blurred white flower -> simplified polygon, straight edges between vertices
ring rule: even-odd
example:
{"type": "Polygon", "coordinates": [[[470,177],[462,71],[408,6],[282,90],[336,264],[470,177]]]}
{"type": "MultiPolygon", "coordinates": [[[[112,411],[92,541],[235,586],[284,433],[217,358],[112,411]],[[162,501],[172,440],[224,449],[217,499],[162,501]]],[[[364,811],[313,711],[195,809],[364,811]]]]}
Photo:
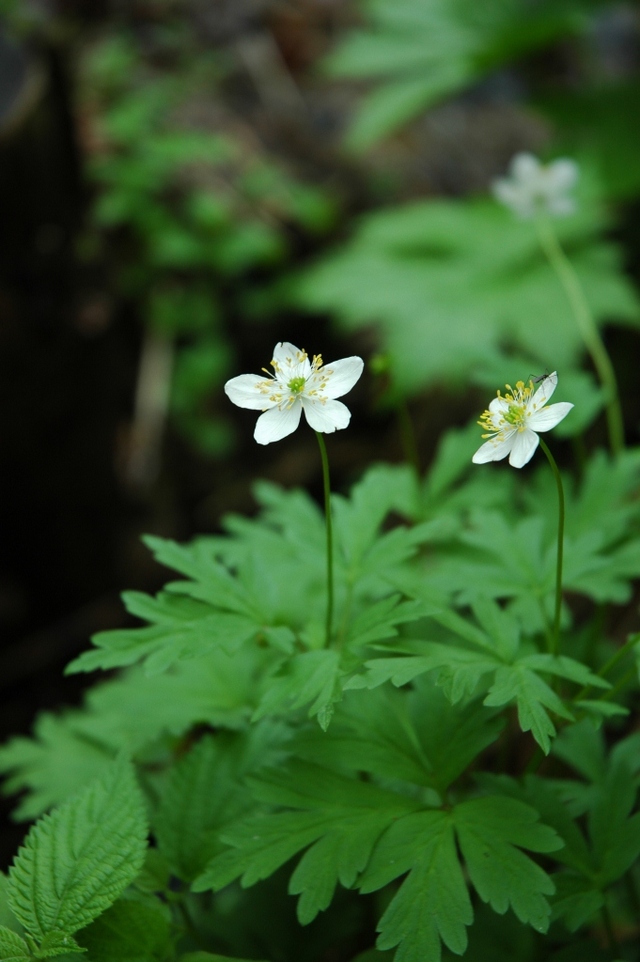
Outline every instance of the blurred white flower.
{"type": "Polygon", "coordinates": [[[572,160],[562,158],[545,165],[530,153],[519,153],[512,159],[509,170],[509,177],[496,179],[492,184],[494,197],[523,219],[531,218],[540,212],[560,216],[570,214],[575,208],[575,202],[570,193],[578,179],[579,171],[578,165],[572,160]]]}
{"type": "Polygon", "coordinates": [[[349,409],[342,402],[334,400],[350,391],[362,374],[364,363],[360,357],[355,356],[343,359],[324,366],[321,355],[315,355],[311,361],[306,352],[287,342],[281,342],[275,346],[271,363],[275,373],[263,369],[267,377],[249,374],[237,376],[226,382],[224,389],[231,401],[239,407],[263,411],[256,424],[254,439],[261,444],[267,444],[287,436],[297,429],[303,410],[308,424],[317,432],[330,433],[347,427],[351,417],[349,409]]]}
{"type": "Polygon", "coordinates": [[[556,372],[544,377],[536,392],[531,379],[527,387],[522,381],[517,382],[515,389],[506,384],[508,393],[503,397],[499,391],[478,423],[488,431],[482,438],[489,438],[472,457],[474,464],[500,460],[509,455],[509,462],[513,467],[522,468],[532,457],[539,443],[538,434],[551,430],[567,415],[574,405],[567,402],[560,402],[544,408],[555,391],[559,377],[556,372]]]}

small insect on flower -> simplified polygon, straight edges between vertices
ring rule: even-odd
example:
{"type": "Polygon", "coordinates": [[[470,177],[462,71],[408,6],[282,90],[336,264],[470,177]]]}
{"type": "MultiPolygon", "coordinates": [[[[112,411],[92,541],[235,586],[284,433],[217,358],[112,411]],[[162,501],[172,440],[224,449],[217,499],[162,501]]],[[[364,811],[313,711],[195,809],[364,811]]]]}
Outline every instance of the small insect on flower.
{"type": "Polygon", "coordinates": [[[265,445],[287,436],[297,429],[303,410],[308,423],[316,432],[329,433],[348,427],[351,415],[348,407],[336,399],[351,390],[362,374],[364,363],[360,357],[354,356],[324,365],[321,355],[315,355],[311,361],[306,352],[287,342],[280,342],[275,347],[271,364],[274,374],[263,368],[264,375],[241,375],[227,381],[223,390],[236,406],[264,412],[257,420],[254,437],[257,442],[265,445]]]}
{"type": "Polygon", "coordinates": [[[551,375],[547,372],[540,375],[529,375],[530,382],[534,384],[538,384],[546,380],[551,375]]]}
{"type": "Polygon", "coordinates": [[[522,468],[532,457],[539,443],[539,434],[550,430],[565,418],[574,405],[568,402],[561,402],[545,407],[557,387],[558,379],[557,371],[547,375],[542,375],[539,388],[534,391],[534,382],[530,379],[527,386],[520,380],[514,388],[506,384],[508,393],[503,397],[500,390],[478,422],[487,432],[483,437],[487,439],[471,459],[475,463],[485,463],[500,460],[509,455],[509,462],[513,467],[522,468]]]}

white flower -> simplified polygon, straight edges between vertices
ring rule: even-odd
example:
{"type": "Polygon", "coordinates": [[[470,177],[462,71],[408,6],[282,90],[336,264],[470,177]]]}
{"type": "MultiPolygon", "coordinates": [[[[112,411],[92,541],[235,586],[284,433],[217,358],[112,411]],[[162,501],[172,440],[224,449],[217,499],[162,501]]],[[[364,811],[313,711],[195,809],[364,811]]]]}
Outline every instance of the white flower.
{"type": "Polygon", "coordinates": [[[576,205],[570,193],[578,178],[579,172],[578,164],[569,159],[558,159],[544,166],[534,155],[527,153],[519,153],[512,159],[509,170],[510,177],[495,180],[492,185],[493,195],[502,203],[523,219],[531,218],[540,213],[563,216],[572,213],[576,205]]]}
{"type": "Polygon", "coordinates": [[[234,377],[226,383],[224,389],[231,401],[240,407],[263,411],[257,422],[253,438],[259,443],[264,445],[281,439],[296,431],[303,410],[308,424],[317,432],[330,433],[347,427],[351,417],[349,409],[342,402],[334,400],[350,391],[362,374],[364,363],[360,357],[355,356],[343,359],[324,366],[321,355],[315,355],[311,362],[306,352],[287,342],[281,342],[275,347],[271,363],[275,374],[263,369],[267,377],[247,374],[234,377]]]}
{"type": "Polygon", "coordinates": [[[503,397],[499,391],[478,423],[489,432],[482,437],[489,438],[472,457],[474,464],[500,460],[509,455],[509,462],[513,467],[522,468],[532,457],[539,443],[538,434],[551,430],[567,415],[574,405],[567,402],[560,402],[544,408],[554,392],[558,382],[558,376],[556,372],[544,377],[536,393],[531,379],[527,387],[522,381],[517,382],[515,390],[507,384],[508,393],[503,397]]]}

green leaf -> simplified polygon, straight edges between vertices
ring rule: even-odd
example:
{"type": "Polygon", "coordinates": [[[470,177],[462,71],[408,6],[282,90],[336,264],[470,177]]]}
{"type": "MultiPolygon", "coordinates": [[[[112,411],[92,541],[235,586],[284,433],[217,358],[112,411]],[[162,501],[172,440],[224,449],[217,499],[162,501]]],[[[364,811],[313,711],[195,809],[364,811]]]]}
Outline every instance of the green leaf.
{"type": "Polygon", "coordinates": [[[396,686],[403,686],[421,675],[434,671],[438,672],[438,680],[450,699],[454,703],[474,692],[479,681],[485,674],[495,671],[499,662],[493,657],[465,649],[432,642],[420,643],[420,649],[426,652],[422,655],[372,659],[366,663],[366,675],[352,677],[345,685],[345,689],[366,687],[375,688],[389,680],[396,686]]]}
{"type": "Polygon", "coordinates": [[[496,796],[470,800],[457,805],[455,811],[455,823],[458,840],[473,885],[482,899],[490,904],[494,911],[503,914],[510,906],[519,919],[543,933],[548,927],[550,908],[545,896],[553,894],[555,888],[547,873],[521,851],[521,847],[538,852],[550,852],[562,847],[563,843],[553,829],[539,823],[539,814],[534,809],[515,800],[496,796]]]}
{"type": "MultiPolygon", "coordinates": [[[[389,356],[394,389],[407,396],[435,382],[446,383],[468,377],[469,370],[502,356],[504,342],[542,364],[551,355],[558,370],[575,365],[584,349],[560,284],[540,252],[531,222],[519,222],[492,200],[479,199],[465,202],[441,201],[419,202],[364,216],[351,241],[306,270],[292,286],[289,297],[303,309],[334,313],[344,330],[359,330],[377,323],[381,349],[389,356]]],[[[631,324],[638,324],[637,297],[622,274],[617,248],[596,238],[607,222],[602,214],[587,197],[580,197],[580,211],[558,223],[561,241],[566,247],[598,323],[617,317],[631,324]]]]}
{"type": "Polygon", "coordinates": [[[567,679],[581,686],[589,686],[604,689],[610,689],[611,685],[606,680],[590,671],[588,667],[572,658],[565,656],[555,656],[545,653],[536,653],[521,658],[519,664],[526,668],[530,668],[538,672],[546,673],[567,679]]]}
{"type": "Polygon", "coordinates": [[[606,771],[605,748],[602,734],[587,719],[573,725],[565,727],[553,744],[553,754],[564,761],[591,781],[598,782],[604,778],[606,771]]]}
{"type": "Polygon", "coordinates": [[[396,625],[413,622],[433,612],[436,606],[430,606],[420,601],[401,601],[399,595],[392,595],[386,598],[374,603],[350,622],[347,631],[345,643],[351,648],[359,647],[397,636],[396,625]]]}
{"type": "Polygon", "coordinates": [[[75,940],[71,935],[54,930],[48,933],[42,940],[38,948],[34,953],[35,959],[44,959],[58,957],[63,955],[66,956],[70,953],[82,953],[84,950],[75,940]]]}
{"type": "Polygon", "coordinates": [[[8,893],[9,883],[6,875],[0,871],[0,927],[10,929],[20,934],[22,929],[10,908],[8,900],[8,893]]]}
{"type": "Polygon", "coordinates": [[[137,875],[143,863],[146,846],[146,819],[143,801],[130,764],[122,759],[112,765],[107,775],[89,786],[50,815],[45,815],[31,829],[13,864],[9,876],[9,899],[12,910],[28,934],[39,941],[54,931],[69,935],[84,927],[108,907],[137,875]]]}
{"type": "Polygon", "coordinates": [[[194,584],[180,582],[171,584],[167,589],[188,592],[193,597],[225,610],[250,617],[256,614],[252,599],[245,592],[241,583],[236,579],[215,559],[215,540],[204,538],[198,539],[190,545],[180,545],[173,541],[153,536],[145,536],[144,542],[152,551],[157,561],[191,578],[194,584]]]}
{"type": "Polygon", "coordinates": [[[444,812],[420,812],[406,817],[392,825],[379,842],[361,881],[361,892],[375,891],[409,870],[409,874],[385,911],[378,925],[379,937],[377,947],[384,950],[399,945],[395,958],[399,962],[438,962],[441,956],[440,941],[457,954],[463,954],[467,945],[466,927],[473,921],[473,912],[462,870],[457,856],[452,819],[444,812]]]}
{"type": "Polygon", "coordinates": [[[277,673],[268,679],[262,696],[253,716],[254,722],[268,715],[300,708],[311,702],[308,712],[310,717],[317,715],[323,729],[327,729],[331,711],[328,716],[321,714],[332,708],[334,701],[339,700],[341,693],[338,682],[343,673],[340,664],[340,654],[331,648],[317,651],[311,651],[298,654],[282,664],[277,673]],[[322,724],[323,717],[327,717],[327,724],[322,724]]]}
{"type": "Polygon", "coordinates": [[[151,675],[165,671],[177,661],[205,655],[217,646],[232,654],[259,632],[261,625],[245,615],[213,610],[210,606],[192,599],[165,593],[156,600],[136,594],[126,593],[123,600],[137,613],[144,611],[144,617],[153,617],[157,624],[144,628],[112,630],[94,635],[92,639],[95,648],[82,654],[67,667],[67,673],[127,666],[139,662],[144,664],[146,672],[151,675]]]}
{"type": "Polygon", "coordinates": [[[548,714],[548,710],[564,718],[571,720],[573,716],[552,688],[533,671],[525,666],[517,664],[513,666],[499,668],[496,673],[495,680],[484,702],[488,706],[500,706],[515,700],[517,707],[520,726],[523,731],[530,731],[544,752],[548,754],[551,744],[551,738],[555,736],[556,730],[548,714]]]}
{"type": "Polygon", "coordinates": [[[0,962],[27,962],[33,958],[30,952],[27,944],[17,933],[10,929],[0,926],[0,962]]]}
{"type": "Polygon", "coordinates": [[[396,0],[392,6],[370,2],[365,7],[369,23],[348,34],[326,60],[325,67],[334,77],[377,78],[379,84],[361,106],[349,135],[349,141],[362,149],[391,132],[438,100],[463,88],[478,77],[518,54],[548,43],[557,36],[574,30],[580,21],[564,5],[541,3],[530,9],[505,0],[490,0],[479,7],[468,0],[433,0],[427,6],[411,0],[396,0]]]}
{"type": "Polygon", "coordinates": [[[166,962],[172,943],[172,936],[169,909],[158,900],[149,898],[144,900],[124,898],[118,900],[80,934],[79,940],[87,951],[92,962],[166,962]]]}
{"type": "Polygon", "coordinates": [[[360,152],[365,150],[453,90],[465,84],[473,74],[470,63],[448,63],[435,77],[425,76],[414,77],[384,86],[369,94],[362,102],[358,113],[345,139],[345,143],[348,148],[360,152]]]}
{"type": "Polygon", "coordinates": [[[291,747],[296,755],[329,767],[338,765],[354,772],[369,772],[394,784],[400,780],[430,788],[442,794],[481,752],[497,738],[503,723],[477,701],[453,705],[432,681],[420,681],[413,691],[401,693],[387,687],[368,692],[352,692],[338,708],[329,733],[325,735],[313,729],[302,732],[295,737],[291,747]]]}
{"type": "Polygon", "coordinates": [[[0,749],[0,770],[11,773],[4,791],[29,790],[30,794],[22,799],[16,815],[21,818],[33,818],[52,806],[63,802],[71,794],[107,770],[120,749],[133,753],[161,738],[181,735],[194,725],[203,724],[235,729],[246,724],[253,706],[255,676],[265,672],[270,662],[270,652],[256,647],[230,656],[221,650],[210,653],[207,657],[179,663],[166,673],[148,678],[140,668],[130,669],[124,676],[96,686],[88,691],[85,708],[70,710],[59,715],[43,714],[37,720],[33,739],[16,738],[0,749]]]}
{"type": "Polygon", "coordinates": [[[279,743],[272,725],[253,726],[249,735],[233,735],[221,732],[214,736],[203,737],[171,770],[155,818],[155,832],[159,848],[177,877],[189,882],[202,872],[206,865],[223,847],[218,839],[228,824],[236,820],[253,806],[252,798],[240,781],[241,777],[253,768],[272,763],[279,743]]]}
{"type": "Polygon", "coordinates": [[[552,913],[552,919],[562,919],[570,932],[574,932],[591,921],[605,903],[603,894],[590,878],[573,872],[561,872],[554,875],[554,882],[556,886],[556,893],[553,900],[552,913]]]}
{"type": "Polygon", "coordinates": [[[372,848],[385,828],[400,816],[414,810],[421,803],[329,769],[301,762],[290,762],[286,768],[267,772],[250,780],[255,798],[268,805],[277,805],[295,809],[245,818],[225,833],[224,839],[232,848],[212,860],[193,886],[194,891],[223,888],[240,875],[244,887],[269,876],[299,851],[310,846],[291,879],[291,891],[301,895],[298,908],[299,917],[305,924],[328,905],[338,882],[347,887],[352,886],[368,859],[372,848]]]}
{"type": "Polygon", "coordinates": [[[598,866],[598,878],[602,886],[609,885],[623,875],[640,855],[640,813],[630,815],[635,803],[637,790],[630,767],[625,762],[614,759],[602,783],[597,786],[595,801],[589,817],[589,831],[592,841],[594,857],[598,866]]]}

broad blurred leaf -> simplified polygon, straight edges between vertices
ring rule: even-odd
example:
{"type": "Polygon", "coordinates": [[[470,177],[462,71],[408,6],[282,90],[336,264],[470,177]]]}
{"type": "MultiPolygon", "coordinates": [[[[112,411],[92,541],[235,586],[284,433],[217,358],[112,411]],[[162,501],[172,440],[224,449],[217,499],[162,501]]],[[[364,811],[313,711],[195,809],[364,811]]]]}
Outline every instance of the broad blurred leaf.
{"type": "MultiPolygon", "coordinates": [[[[409,395],[436,381],[459,380],[486,363],[495,364],[506,345],[536,360],[542,370],[547,364],[559,370],[576,364],[585,349],[561,285],[540,251],[532,222],[518,220],[491,200],[481,199],[466,202],[442,201],[419,202],[364,216],[351,240],[307,270],[293,286],[290,297],[305,310],[332,312],[345,330],[356,330],[375,325],[381,346],[390,359],[394,390],[409,395]]],[[[579,213],[557,221],[557,230],[583,285],[594,315],[601,324],[609,319],[640,325],[640,304],[622,270],[617,248],[596,238],[607,222],[586,197],[579,213]]]]}

